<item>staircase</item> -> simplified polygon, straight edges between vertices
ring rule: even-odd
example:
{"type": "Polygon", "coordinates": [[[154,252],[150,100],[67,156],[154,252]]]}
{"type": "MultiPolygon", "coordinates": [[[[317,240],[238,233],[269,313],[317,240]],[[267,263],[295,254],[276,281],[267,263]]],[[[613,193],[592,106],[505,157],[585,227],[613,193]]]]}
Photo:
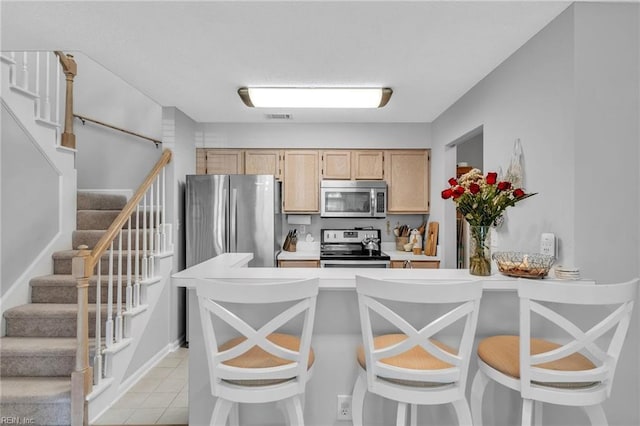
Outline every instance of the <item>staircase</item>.
{"type": "MultiPolygon", "coordinates": [[[[77,298],[76,281],[71,274],[71,260],[78,250],[57,251],[53,255],[53,274],[31,278],[31,303],[7,310],[4,314],[6,322],[6,336],[0,339],[0,409],[3,418],[16,418],[39,425],[70,425],[70,376],[75,367],[77,298]]],[[[92,249],[126,203],[125,196],[88,193],[79,193],[77,200],[77,230],[72,233],[73,248],[85,245],[92,249]]],[[[90,278],[89,300],[90,304],[90,320],[89,331],[92,338],[95,334],[95,305],[97,276],[90,278]]],[[[101,300],[106,302],[108,292],[107,277],[101,276],[101,300]]],[[[102,317],[106,317],[107,306],[101,303],[102,317]]],[[[123,272],[122,286],[126,286],[126,271],[123,272]]],[[[117,292],[113,291],[114,303],[117,292]]],[[[92,343],[91,360],[94,352],[92,343]]]]}

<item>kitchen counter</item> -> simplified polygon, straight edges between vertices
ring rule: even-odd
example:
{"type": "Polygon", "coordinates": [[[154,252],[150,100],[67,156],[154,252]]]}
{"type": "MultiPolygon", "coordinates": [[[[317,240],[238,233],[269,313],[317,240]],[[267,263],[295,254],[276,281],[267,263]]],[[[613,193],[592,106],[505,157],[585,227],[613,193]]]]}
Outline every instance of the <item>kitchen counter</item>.
{"type": "MultiPolygon", "coordinates": [[[[298,242],[296,252],[281,251],[276,258],[279,260],[320,260],[320,247],[319,243],[314,243],[298,242]]],[[[399,251],[395,249],[395,243],[389,243],[383,242],[381,247],[383,252],[390,256],[391,261],[397,260],[402,261],[408,260],[413,261],[439,261],[441,260],[439,256],[426,256],[423,254],[416,255],[411,252],[399,251]]]]}
{"type": "MultiPolygon", "coordinates": [[[[518,298],[516,292],[520,279],[508,277],[497,273],[488,277],[471,276],[467,270],[438,269],[298,268],[248,268],[248,264],[254,255],[250,253],[229,253],[214,258],[172,275],[173,285],[187,288],[189,327],[189,424],[208,424],[215,400],[210,393],[209,377],[197,298],[195,288],[199,284],[208,286],[207,279],[235,280],[252,279],[268,281],[319,277],[320,284],[312,342],[316,357],[314,376],[307,385],[305,408],[306,423],[311,426],[335,424],[335,395],[351,395],[358,368],[355,359],[356,347],[362,342],[355,285],[355,274],[385,279],[401,279],[474,280],[486,290],[482,300],[476,338],[493,334],[513,334],[518,330],[518,298]]],[[[278,423],[281,415],[272,404],[243,405],[240,409],[241,424],[246,426],[271,425],[278,423]]],[[[394,422],[395,405],[369,394],[365,403],[365,416],[371,426],[383,426],[394,422]]],[[[485,396],[486,404],[501,405],[509,418],[487,423],[511,424],[519,414],[519,395],[497,390],[496,396],[485,396]]],[[[452,425],[449,406],[429,408],[435,424],[452,425]]],[[[266,315],[273,316],[273,312],[252,306],[250,314],[253,318],[266,315]]],[[[475,372],[475,365],[472,361],[470,379],[475,372]]],[[[233,337],[222,335],[221,340],[233,337]]],[[[447,342],[447,336],[442,336],[443,341],[447,342]]]]}

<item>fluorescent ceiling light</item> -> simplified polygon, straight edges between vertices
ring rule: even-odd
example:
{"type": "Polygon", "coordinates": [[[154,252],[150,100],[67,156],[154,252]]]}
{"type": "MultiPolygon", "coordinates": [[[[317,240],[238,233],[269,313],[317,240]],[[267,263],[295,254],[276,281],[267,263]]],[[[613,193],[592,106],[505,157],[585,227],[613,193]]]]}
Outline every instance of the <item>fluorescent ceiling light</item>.
{"type": "Polygon", "coordinates": [[[391,97],[392,89],[388,88],[342,88],[266,87],[247,87],[238,89],[239,95],[247,107],[270,108],[377,108],[385,106],[391,97]]]}

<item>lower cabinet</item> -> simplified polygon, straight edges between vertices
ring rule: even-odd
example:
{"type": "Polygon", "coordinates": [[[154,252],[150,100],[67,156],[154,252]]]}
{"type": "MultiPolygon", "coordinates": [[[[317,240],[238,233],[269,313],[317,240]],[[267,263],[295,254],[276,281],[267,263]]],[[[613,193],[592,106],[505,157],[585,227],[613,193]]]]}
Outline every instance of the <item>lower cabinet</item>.
{"type": "Polygon", "coordinates": [[[287,268],[320,268],[320,260],[278,260],[278,267],[287,268]]]}
{"type": "Polygon", "coordinates": [[[419,260],[411,261],[397,260],[393,260],[389,263],[391,268],[402,268],[425,269],[438,269],[439,267],[440,261],[436,260],[427,260],[421,261],[423,260],[417,261],[419,260]]]}

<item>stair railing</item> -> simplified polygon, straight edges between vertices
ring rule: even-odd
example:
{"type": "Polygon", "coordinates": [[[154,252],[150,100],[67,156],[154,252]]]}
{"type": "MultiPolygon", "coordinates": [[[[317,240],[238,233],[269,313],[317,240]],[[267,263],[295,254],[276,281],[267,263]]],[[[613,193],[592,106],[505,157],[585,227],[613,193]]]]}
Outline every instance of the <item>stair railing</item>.
{"type": "Polygon", "coordinates": [[[129,333],[128,324],[124,317],[143,307],[146,301],[146,293],[141,284],[155,280],[155,257],[172,250],[171,231],[165,221],[166,182],[165,175],[166,165],[170,162],[172,154],[170,150],[164,150],[161,157],[105,233],[92,250],[81,247],[72,264],[73,274],[77,282],[77,296],[78,300],[76,365],[72,377],[71,403],[72,425],[84,425],[88,423],[86,397],[92,390],[94,384],[99,384],[103,376],[109,377],[111,366],[102,364],[103,346],[101,309],[102,295],[101,282],[103,274],[108,274],[107,303],[107,317],[105,322],[104,351],[114,351],[119,346],[127,345],[129,333]],[[97,272],[96,296],[95,349],[93,368],[90,364],[89,321],[89,279],[97,272]],[[123,270],[126,266],[126,297],[123,302],[123,270]],[[135,217],[136,228],[135,247],[132,241],[132,221],[135,217]],[[114,269],[117,265],[115,301],[114,305],[114,269]],[[123,230],[126,225],[127,239],[123,242],[123,230]],[[126,250],[123,255],[123,244],[126,244],[126,250]],[[103,256],[107,266],[103,267],[103,256]],[[117,238],[117,250],[114,250],[117,238]],[[142,229],[138,226],[142,221],[142,229]]]}

